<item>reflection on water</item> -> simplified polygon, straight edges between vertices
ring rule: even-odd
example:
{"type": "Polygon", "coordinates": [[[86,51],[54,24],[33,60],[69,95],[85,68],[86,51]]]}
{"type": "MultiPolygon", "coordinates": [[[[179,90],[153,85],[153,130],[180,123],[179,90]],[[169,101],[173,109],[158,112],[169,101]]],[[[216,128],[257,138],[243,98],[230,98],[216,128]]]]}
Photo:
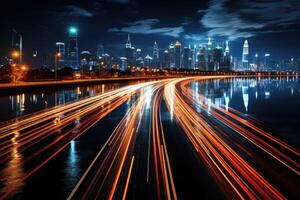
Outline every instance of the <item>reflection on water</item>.
{"type": "Polygon", "coordinates": [[[22,183],[19,179],[25,175],[23,167],[23,156],[19,153],[18,148],[18,142],[19,132],[15,132],[14,135],[11,140],[12,144],[11,158],[6,164],[1,173],[1,181],[3,185],[3,188],[1,189],[1,193],[8,190],[17,192],[20,191],[23,185],[23,181],[22,183]]]}
{"type": "Polygon", "coordinates": [[[110,90],[116,89],[126,84],[114,83],[116,84],[105,84],[89,86],[85,86],[65,89],[52,90],[46,89],[39,92],[32,93],[34,92],[23,93],[15,95],[7,96],[0,97],[0,104],[2,109],[0,111],[0,122],[19,116],[26,114],[49,107],[67,103],[68,102],[76,100],[83,97],[104,93],[110,90]]]}
{"type": "Polygon", "coordinates": [[[298,78],[293,78],[277,78],[261,79],[247,78],[228,79],[222,80],[222,79],[202,81],[198,83],[199,82],[193,82],[190,86],[193,90],[195,98],[198,93],[205,96],[207,100],[206,104],[207,104],[210,109],[211,102],[217,106],[225,107],[227,111],[230,106],[238,108],[242,112],[246,113],[253,112],[253,107],[255,102],[259,102],[268,100],[273,101],[272,96],[274,95],[277,97],[281,95],[287,99],[294,96],[298,92],[299,94],[300,87],[298,78]],[[243,110],[238,106],[243,105],[243,110]]]}
{"type": "Polygon", "coordinates": [[[245,108],[246,113],[248,110],[249,99],[248,86],[242,86],[242,92],[243,100],[245,108]]]}
{"type": "Polygon", "coordinates": [[[66,167],[64,171],[65,173],[65,184],[66,184],[68,189],[71,189],[76,183],[80,174],[81,170],[79,161],[80,161],[76,147],[76,141],[72,140],[70,143],[70,146],[68,158],[66,161],[66,167]]]}

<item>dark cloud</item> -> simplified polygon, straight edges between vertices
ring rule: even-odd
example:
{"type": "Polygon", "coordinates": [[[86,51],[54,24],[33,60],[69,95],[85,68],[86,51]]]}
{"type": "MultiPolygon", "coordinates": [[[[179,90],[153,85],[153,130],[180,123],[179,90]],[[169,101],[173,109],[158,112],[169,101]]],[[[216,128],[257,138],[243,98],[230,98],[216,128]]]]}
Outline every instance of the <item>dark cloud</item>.
{"type": "Polygon", "coordinates": [[[145,34],[155,34],[168,36],[175,37],[179,37],[182,32],[183,34],[184,30],[182,26],[172,27],[154,27],[161,21],[158,19],[146,19],[144,20],[140,20],[129,24],[129,26],[127,26],[120,28],[116,28],[116,27],[108,29],[109,32],[122,32],[126,33],[145,34]]]}
{"type": "Polygon", "coordinates": [[[279,32],[284,27],[284,31],[290,28],[289,26],[299,23],[300,11],[299,13],[300,5],[300,0],[289,0],[285,1],[277,0],[252,1],[244,0],[237,1],[223,0],[212,0],[210,3],[208,8],[200,21],[203,26],[208,29],[207,35],[212,36],[222,36],[227,37],[232,40],[239,38],[246,38],[254,36],[258,33],[261,33],[273,31],[279,32]]]}
{"type": "Polygon", "coordinates": [[[83,17],[92,17],[94,14],[91,12],[83,8],[73,5],[68,5],[64,7],[67,9],[66,14],[70,15],[68,16],[83,17]]]}

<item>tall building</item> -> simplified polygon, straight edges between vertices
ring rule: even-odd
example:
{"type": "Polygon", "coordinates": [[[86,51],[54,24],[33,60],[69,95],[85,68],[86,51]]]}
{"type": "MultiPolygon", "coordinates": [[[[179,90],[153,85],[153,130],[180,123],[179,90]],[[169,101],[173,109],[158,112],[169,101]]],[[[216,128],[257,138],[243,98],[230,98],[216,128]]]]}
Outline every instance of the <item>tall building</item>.
{"type": "Polygon", "coordinates": [[[159,64],[160,66],[159,59],[159,49],[157,43],[158,42],[155,42],[153,48],[153,66],[154,68],[158,68],[160,67],[159,64]]]}
{"type": "Polygon", "coordinates": [[[176,67],[175,66],[175,47],[173,43],[172,42],[169,46],[169,51],[170,65],[169,67],[172,68],[176,67]]]}
{"type": "Polygon", "coordinates": [[[211,38],[208,38],[207,49],[210,50],[212,49],[212,43],[211,38]]]}
{"type": "Polygon", "coordinates": [[[261,71],[260,60],[260,58],[256,52],[254,59],[254,63],[256,67],[257,72],[258,71],[261,71]]]}
{"type": "Polygon", "coordinates": [[[192,68],[195,69],[197,68],[197,45],[194,45],[194,46],[191,51],[192,64],[192,68]]]}
{"type": "Polygon", "coordinates": [[[104,45],[102,44],[98,44],[97,46],[97,50],[96,54],[97,58],[98,59],[104,55],[105,53],[104,49],[104,45]]]}
{"type": "Polygon", "coordinates": [[[139,48],[137,48],[136,51],[136,56],[137,60],[138,58],[142,57],[142,50],[139,48]]]}
{"type": "Polygon", "coordinates": [[[90,52],[88,51],[82,51],[80,55],[80,58],[81,70],[91,70],[92,65],[91,60],[92,62],[92,56],[90,52]]]}
{"type": "Polygon", "coordinates": [[[181,59],[182,55],[181,44],[178,40],[175,44],[175,68],[181,68],[182,64],[181,66],[182,62],[181,64],[182,60],[181,59]]]}
{"type": "Polygon", "coordinates": [[[69,66],[75,70],[79,70],[78,57],[78,32],[77,28],[73,27],[72,26],[69,30],[69,38],[68,55],[68,62],[69,66]]]}
{"type": "Polygon", "coordinates": [[[59,55],[57,62],[58,62],[58,69],[59,69],[64,66],[65,62],[64,64],[65,60],[65,43],[61,42],[56,42],[56,53],[59,53],[60,57],[59,55]]]}
{"type": "Polygon", "coordinates": [[[131,67],[135,65],[135,49],[132,45],[130,39],[130,35],[128,34],[127,42],[126,42],[125,46],[125,50],[127,61],[128,68],[129,67],[131,67]]]}
{"type": "Polygon", "coordinates": [[[270,58],[271,55],[268,53],[267,52],[264,56],[264,70],[267,71],[271,70],[272,68],[270,58]]]}
{"type": "Polygon", "coordinates": [[[243,70],[247,71],[248,69],[249,71],[249,59],[248,61],[249,57],[249,47],[248,42],[246,39],[244,42],[242,56],[242,62],[243,70]]]}
{"type": "Polygon", "coordinates": [[[231,66],[231,59],[229,45],[227,40],[225,43],[225,49],[224,53],[223,62],[221,65],[221,69],[225,71],[229,71],[231,66]]]}
{"type": "Polygon", "coordinates": [[[148,53],[144,60],[145,66],[145,67],[150,68],[152,63],[153,58],[149,56],[149,55],[148,53]]]}
{"type": "Polygon", "coordinates": [[[225,45],[225,49],[224,56],[229,55],[230,51],[229,48],[229,44],[227,40],[225,44],[227,45],[225,45]]]}
{"type": "Polygon", "coordinates": [[[191,50],[190,46],[188,47],[184,47],[183,52],[182,67],[187,69],[191,69],[191,50]]]}
{"type": "Polygon", "coordinates": [[[198,66],[196,67],[200,70],[205,71],[207,70],[207,65],[206,54],[205,56],[206,52],[206,49],[204,47],[200,47],[198,52],[197,53],[197,57],[198,63],[197,61],[198,66]]]}
{"type": "Polygon", "coordinates": [[[138,48],[137,50],[136,48],[135,60],[136,58],[135,63],[135,65],[138,67],[143,67],[144,65],[144,60],[142,56],[142,50],[138,48]]]}
{"type": "Polygon", "coordinates": [[[125,57],[120,57],[120,70],[124,70],[123,71],[127,70],[127,58],[125,57]]]}
{"type": "Polygon", "coordinates": [[[217,47],[213,49],[213,62],[214,64],[213,71],[217,71],[221,69],[220,67],[221,67],[223,55],[222,54],[222,48],[219,46],[217,46],[217,47]]]}
{"type": "Polygon", "coordinates": [[[170,55],[168,50],[165,50],[163,56],[163,62],[162,65],[163,63],[163,68],[170,68],[170,55]]]}

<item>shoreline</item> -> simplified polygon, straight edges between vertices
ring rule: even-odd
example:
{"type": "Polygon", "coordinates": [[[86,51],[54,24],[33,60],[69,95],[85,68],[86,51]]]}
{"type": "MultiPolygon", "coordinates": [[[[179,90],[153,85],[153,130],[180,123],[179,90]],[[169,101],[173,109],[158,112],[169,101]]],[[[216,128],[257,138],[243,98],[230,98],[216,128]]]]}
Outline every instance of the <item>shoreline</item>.
{"type": "MultiPolygon", "coordinates": [[[[186,75],[171,75],[169,76],[164,76],[142,77],[137,77],[115,78],[109,78],[87,79],[70,80],[48,81],[27,82],[13,83],[0,83],[0,92],[16,92],[20,90],[36,89],[47,88],[53,88],[68,87],[84,85],[88,85],[108,83],[128,82],[132,81],[151,80],[160,79],[175,78],[186,77],[190,77],[186,75]]],[[[282,75],[232,75],[233,77],[250,78],[257,78],[280,77],[297,77],[297,75],[291,75],[293,74],[288,75],[284,74],[284,75],[280,74],[282,75]]],[[[200,76],[212,76],[210,75],[197,75],[200,76]]],[[[225,75],[213,75],[215,76],[219,76],[221,77],[225,75]]],[[[194,75],[190,75],[191,78],[194,75]]]]}

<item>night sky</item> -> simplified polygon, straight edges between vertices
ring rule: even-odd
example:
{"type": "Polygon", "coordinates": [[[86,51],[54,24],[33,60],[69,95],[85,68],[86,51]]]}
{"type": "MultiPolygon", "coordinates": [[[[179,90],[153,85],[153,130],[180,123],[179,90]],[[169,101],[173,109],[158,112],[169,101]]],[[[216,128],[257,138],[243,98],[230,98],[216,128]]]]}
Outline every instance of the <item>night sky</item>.
{"type": "Polygon", "coordinates": [[[217,40],[229,40],[231,50],[234,56],[241,55],[243,39],[248,38],[250,49],[250,54],[258,53],[262,54],[267,52],[276,57],[286,58],[292,56],[300,57],[300,0],[257,0],[253,1],[241,0],[217,0],[207,1],[197,0],[193,1],[189,0],[180,1],[172,0],[97,0],[67,1],[45,0],[41,1],[33,0],[25,1],[6,1],[1,7],[0,53],[1,57],[8,54],[11,40],[11,29],[14,28],[23,35],[25,57],[30,56],[35,49],[41,54],[54,51],[56,41],[67,42],[67,28],[72,25],[79,27],[79,51],[88,50],[95,54],[97,43],[103,43],[107,51],[113,55],[119,55],[123,53],[122,46],[126,42],[127,34],[131,34],[132,42],[137,48],[141,48],[146,53],[150,53],[154,42],[157,41],[160,49],[164,49],[172,42],[177,40],[182,41],[184,45],[195,44],[206,40],[209,35],[217,40]]]}

